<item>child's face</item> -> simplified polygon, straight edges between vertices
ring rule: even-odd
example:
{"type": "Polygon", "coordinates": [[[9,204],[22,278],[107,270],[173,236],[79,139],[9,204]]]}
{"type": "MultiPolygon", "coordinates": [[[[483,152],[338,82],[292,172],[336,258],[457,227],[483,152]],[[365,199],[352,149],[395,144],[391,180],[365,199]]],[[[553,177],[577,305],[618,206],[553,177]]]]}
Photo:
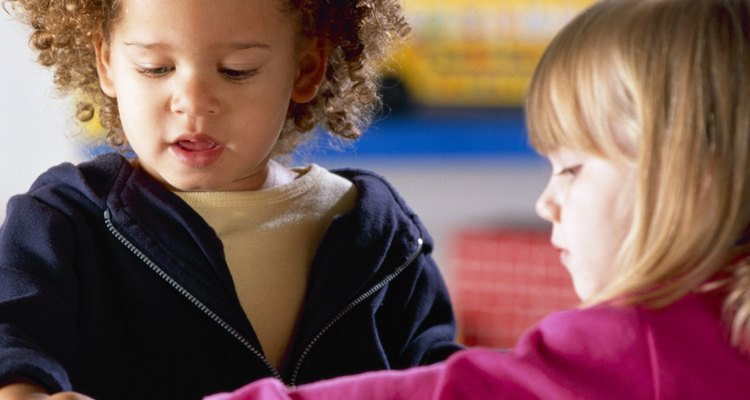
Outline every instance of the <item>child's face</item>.
{"type": "Polygon", "coordinates": [[[551,243],[561,252],[561,261],[571,275],[577,295],[584,301],[605,287],[613,278],[615,257],[632,222],[632,199],[634,192],[634,167],[621,164],[580,151],[568,149],[560,149],[548,155],[553,170],[547,186],[537,201],[536,211],[544,219],[553,223],[551,243]]]}
{"type": "Polygon", "coordinates": [[[253,190],[259,188],[266,180],[268,159],[285,122],[290,101],[303,103],[313,99],[324,74],[327,54],[315,40],[301,41],[296,37],[295,23],[289,15],[283,12],[281,0],[122,0],[119,19],[113,28],[109,43],[96,43],[102,89],[108,96],[116,97],[124,132],[142,167],[169,187],[185,191],[253,190]]]}

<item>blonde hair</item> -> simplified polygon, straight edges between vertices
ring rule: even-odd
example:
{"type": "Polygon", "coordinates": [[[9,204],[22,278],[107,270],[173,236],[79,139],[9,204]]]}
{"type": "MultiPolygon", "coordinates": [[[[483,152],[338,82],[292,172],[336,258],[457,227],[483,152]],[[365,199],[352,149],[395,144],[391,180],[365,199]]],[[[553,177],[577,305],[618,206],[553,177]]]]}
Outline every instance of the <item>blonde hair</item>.
{"type": "MultiPolygon", "coordinates": [[[[311,102],[303,104],[290,104],[287,120],[274,151],[274,155],[287,155],[310,137],[309,133],[318,125],[337,137],[348,139],[358,138],[380,105],[378,94],[378,66],[388,54],[392,46],[408,34],[409,29],[398,0],[279,0],[279,7],[298,22],[302,37],[325,37],[330,45],[330,53],[326,75],[317,95],[311,102]]],[[[106,97],[99,87],[93,41],[99,37],[108,38],[109,32],[118,17],[120,0],[1,0],[4,6],[8,5],[33,29],[30,42],[39,53],[37,62],[54,70],[54,84],[63,95],[74,94],[77,101],[76,118],[84,123],[96,117],[95,108],[100,110],[100,121],[107,132],[106,137],[109,144],[116,148],[122,148],[127,144],[120,122],[116,99],[106,97]]]]}
{"type": "Polygon", "coordinates": [[[637,166],[638,173],[634,203],[634,221],[615,261],[615,277],[603,292],[586,301],[586,305],[615,300],[657,308],[669,305],[693,290],[726,290],[725,311],[730,322],[733,342],[740,345],[750,344],[750,267],[747,231],[750,217],[750,0],[610,0],[597,3],[573,20],[550,44],[535,72],[527,102],[528,122],[531,143],[540,153],[548,153],[560,147],[571,147],[637,166]]]}

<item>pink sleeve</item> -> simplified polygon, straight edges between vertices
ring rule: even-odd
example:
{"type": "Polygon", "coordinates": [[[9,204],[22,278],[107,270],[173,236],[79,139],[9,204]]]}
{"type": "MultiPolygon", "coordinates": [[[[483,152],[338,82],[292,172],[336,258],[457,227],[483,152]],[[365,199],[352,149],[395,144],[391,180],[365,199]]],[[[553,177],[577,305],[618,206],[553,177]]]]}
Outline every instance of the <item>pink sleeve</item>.
{"type": "Polygon", "coordinates": [[[337,399],[412,399],[417,400],[430,398],[440,376],[441,366],[437,364],[431,366],[414,368],[404,371],[379,371],[350,376],[341,377],[300,386],[293,390],[287,389],[278,379],[268,378],[247,385],[231,393],[216,394],[203,400],[273,400],[304,399],[308,400],[337,399]]]}
{"type": "Polygon", "coordinates": [[[230,400],[253,399],[289,399],[286,387],[279,381],[273,378],[266,378],[245,386],[231,393],[221,393],[205,397],[204,400],[230,400]]]}
{"type": "Polygon", "coordinates": [[[333,379],[299,387],[289,392],[278,380],[266,379],[249,385],[231,394],[211,397],[207,400],[336,399],[371,399],[448,400],[493,398],[499,396],[516,399],[566,398],[642,398],[651,396],[653,385],[648,359],[649,355],[642,343],[642,334],[636,313],[611,312],[605,311],[574,311],[551,316],[523,336],[514,350],[507,352],[475,348],[456,353],[444,363],[402,371],[381,371],[333,379]]]}

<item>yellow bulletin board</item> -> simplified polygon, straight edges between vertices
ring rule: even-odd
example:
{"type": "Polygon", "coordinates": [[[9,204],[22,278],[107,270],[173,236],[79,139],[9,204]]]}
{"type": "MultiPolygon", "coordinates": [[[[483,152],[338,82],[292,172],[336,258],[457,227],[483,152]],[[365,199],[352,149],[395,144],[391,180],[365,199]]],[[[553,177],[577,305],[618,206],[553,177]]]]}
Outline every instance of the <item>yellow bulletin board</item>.
{"type": "Polygon", "coordinates": [[[412,30],[409,38],[397,51],[385,74],[399,82],[409,100],[427,106],[453,106],[510,107],[522,105],[533,70],[547,44],[558,30],[577,13],[595,1],[589,0],[401,0],[412,30]]]}

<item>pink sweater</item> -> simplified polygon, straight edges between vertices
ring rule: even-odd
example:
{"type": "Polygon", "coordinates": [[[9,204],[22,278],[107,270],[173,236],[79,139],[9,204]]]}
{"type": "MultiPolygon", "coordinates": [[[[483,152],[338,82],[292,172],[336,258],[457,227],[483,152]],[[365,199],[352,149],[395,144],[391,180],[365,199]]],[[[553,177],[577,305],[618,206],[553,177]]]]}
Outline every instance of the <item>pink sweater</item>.
{"type": "Polygon", "coordinates": [[[334,399],[490,399],[494,398],[529,399],[750,399],[750,357],[744,356],[728,342],[726,329],[720,319],[720,300],[706,295],[691,295],[664,309],[650,310],[636,307],[618,308],[605,305],[553,314],[525,333],[513,351],[503,352],[486,349],[470,349],[455,354],[444,363],[402,371],[381,371],[323,381],[289,391],[279,382],[272,379],[261,380],[231,393],[211,396],[207,400],[334,399]]]}

